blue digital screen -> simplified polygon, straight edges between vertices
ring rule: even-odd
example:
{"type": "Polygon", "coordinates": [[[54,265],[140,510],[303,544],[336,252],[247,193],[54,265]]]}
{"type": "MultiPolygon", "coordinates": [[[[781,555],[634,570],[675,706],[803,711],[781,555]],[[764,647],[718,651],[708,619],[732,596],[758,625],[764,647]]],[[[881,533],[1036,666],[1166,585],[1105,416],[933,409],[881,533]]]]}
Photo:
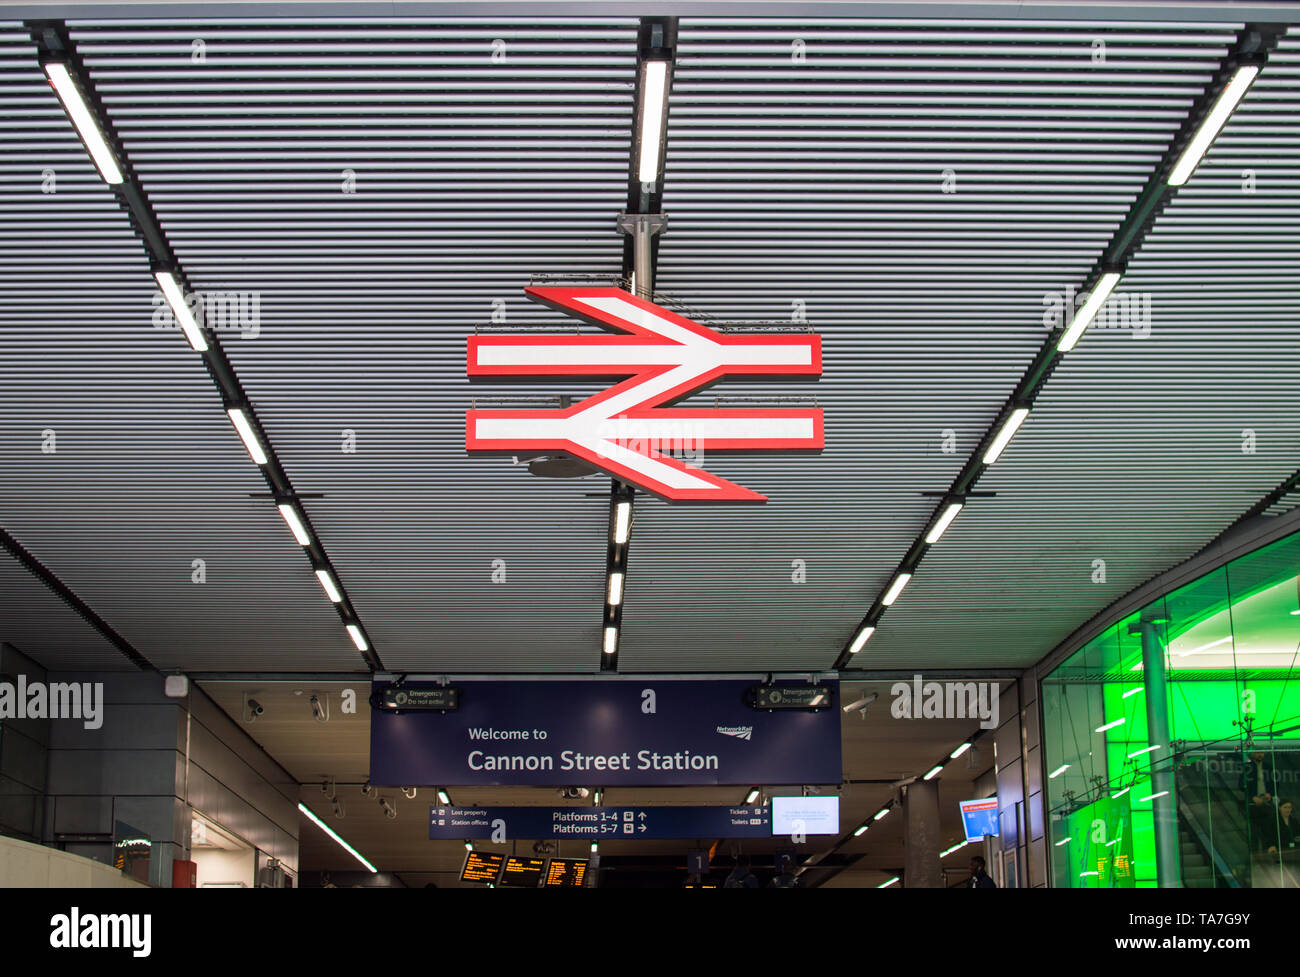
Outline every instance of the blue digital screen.
{"type": "Polygon", "coordinates": [[[982,841],[986,835],[998,836],[999,832],[998,805],[996,797],[964,801],[959,802],[967,841],[972,842],[982,841]]]}

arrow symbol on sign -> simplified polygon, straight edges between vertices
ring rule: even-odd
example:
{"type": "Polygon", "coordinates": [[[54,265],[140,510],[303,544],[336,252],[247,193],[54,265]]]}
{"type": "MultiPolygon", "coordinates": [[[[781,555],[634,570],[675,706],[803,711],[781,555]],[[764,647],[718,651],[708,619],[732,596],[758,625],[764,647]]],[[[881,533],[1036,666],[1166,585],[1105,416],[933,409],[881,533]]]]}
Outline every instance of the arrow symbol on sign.
{"type": "Polygon", "coordinates": [[[585,335],[471,337],[468,342],[468,375],[474,378],[540,376],[628,377],[610,388],[567,408],[555,410],[470,410],[467,415],[466,450],[507,454],[567,452],[616,477],[672,501],[766,501],[766,497],[662,453],[661,448],[684,450],[821,450],[824,443],[821,409],[740,409],[670,408],[666,406],[726,376],[820,376],[821,338],[805,334],[724,335],[614,286],[536,286],[525,289],[530,298],[618,334],[609,336],[585,335]]]}

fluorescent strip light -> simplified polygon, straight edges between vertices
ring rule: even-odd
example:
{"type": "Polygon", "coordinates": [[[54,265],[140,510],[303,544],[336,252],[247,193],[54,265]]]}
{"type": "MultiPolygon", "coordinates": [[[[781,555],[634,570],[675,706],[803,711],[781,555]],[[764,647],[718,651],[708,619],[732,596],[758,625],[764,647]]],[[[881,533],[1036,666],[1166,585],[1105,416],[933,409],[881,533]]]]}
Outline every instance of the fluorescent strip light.
{"type": "Polygon", "coordinates": [[[858,837],[865,833],[868,830],[869,824],[863,824],[853,832],[853,837],[858,837]]]}
{"type": "Polygon", "coordinates": [[[1167,791],[1162,791],[1139,799],[1139,803],[1153,800],[1165,796],[1170,792],[1167,791]]]}
{"type": "Polygon", "coordinates": [[[617,627],[605,627],[603,652],[607,655],[611,655],[615,652],[617,641],[617,627]]]}
{"type": "Polygon", "coordinates": [[[1179,656],[1183,657],[1197,654],[1218,646],[1232,642],[1232,636],[1228,636],[1186,651],[1178,652],[1179,656]]]}
{"type": "Polygon", "coordinates": [[[603,796],[603,791],[599,790],[595,790],[593,793],[593,806],[600,806],[603,796]]]}
{"type": "Polygon", "coordinates": [[[289,504],[279,504],[278,509],[299,544],[305,546],[309,545],[310,540],[302,523],[294,507],[289,504]]]}
{"type": "Polygon", "coordinates": [[[1073,349],[1087,327],[1110,296],[1121,277],[1119,272],[1106,272],[1101,277],[1082,308],[1075,314],[1069,326],[1059,342],[1057,348],[1059,352],[1067,352],[1073,349]]]}
{"type": "Polygon", "coordinates": [[[1131,790],[1131,786],[1123,788],[1121,791],[1116,792],[1111,795],[1112,799],[1116,799],[1123,796],[1131,790]]]}
{"type": "Polygon", "coordinates": [[[1060,847],[1071,841],[1073,837],[1067,837],[1056,843],[1055,843],[1054,847],[1060,847]]]}
{"type": "Polygon", "coordinates": [[[943,770],[943,765],[939,764],[934,767],[924,775],[923,780],[928,781],[939,774],[943,770]]]}
{"type": "Polygon", "coordinates": [[[468,841],[464,843],[464,847],[467,852],[472,852],[473,848],[472,843],[468,841]]]}
{"type": "Polygon", "coordinates": [[[925,538],[926,544],[935,544],[963,507],[963,503],[951,503],[925,538]]]}
{"type": "Polygon", "coordinates": [[[1128,758],[1134,758],[1141,755],[1155,751],[1161,748],[1159,745],[1155,745],[1142,749],[1136,751],[1128,754],[1128,758]]]}
{"type": "Polygon", "coordinates": [[[611,606],[617,606],[621,604],[623,595],[624,572],[620,571],[614,571],[609,575],[607,603],[611,606]]]}
{"type": "Polygon", "coordinates": [[[74,125],[84,141],[103,179],[110,185],[117,185],[124,182],[124,178],[113,154],[71,75],[66,64],[58,62],[48,62],[43,66],[46,74],[74,125]]]}
{"type": "Polygon", "coordinates": [[[1091,877],[1099,877],[1099,872],[1094,870],[1092,871],[1087,871],[1081,872],[1079,876],[1080,878],[1091,877]]]}
{"type": "Polygon", "coordinates": [[[439,803],[450,806],[451,802],[449,795],[445,789],[440,789],[437,794],[439,803]]]}
{"type": "Polygon", "coordinates": [[[227,410],[228,415],[244,443],[253,461],[259,466],[267,464],[267,457],[243,410],[238,408],[232,408],[227,410]]]}
{"type": "Polygon", "coordinates": [[[1122,698],[1127,698],[1133,695],[1140,693],[1144,691],[1143,687],[1140,686],[1123,693],[1122,698]]]}
{"type": "Polygon", "coordinates": [[[1126,723],[1126,718],[1121,718],[1096,728],[1095,733],[1102,733],[1126,723]]]}
{"type": "Polygon", "coordinates": [[[297,809],[362,864],[372,873],[377,873],[377,869],[325,823],[303,804],[299,803],[297,809]]]}
{"type": "Polygon", "coordinates": [[[593,841],[590,846],[590,853],[594,855],[598,853],[598,842],[593,841]]]}
{"type": "Polygon", "coordinates": [[[744,803],[748,805],[753,804],[755,800],[757,800],[761,793],[759,788],[755,788],[749,792],[745,799],[744,803]]]}
{"type": "Polygon", "coordinates": [[[886,806],[876,813],[873,818],[873,821],[877,821],[881,819],[887,815],[890,811],[890,807],[886,806]]]}
{"type": "Polygon", "coordinates": [[[969,843],[967,840],[963,840],[940,853],[940,857],[942,858],[955,852],[969,843]]]}
{"type": "Polygon", "coordinates": [[[643,65],[640,114],[641,130],[639,172],[639,182],[644,183],[658,183],[660,147],[663,133],[664,112],[667,92],[667,71],[668,65],[666,61],[647,61],[643,65]]]}
{"type": "Polygon", "coordinates": [[[346,627],[349,634],[358,650],[363,652],[368,650],[368,643],[357,625],[353,624],[347,624],[346,627]]]}
{"type": "Polygon", "coordinates": [[[963,755],[973,745],[969,742],[965,742],[950,754],[950,759],[956,759],[963,755]]]}
{"type": "Polygon", "coordinates": [[[173,272],[169,271],[157,271],[154,276],[162,291],[176,319],[190,344],[195,351],[204,352],[208,350],[208,346],[186,302],[173,272]]]}
{"type": "Polygon", "coordinates": [[[1054,779],[1071,767],[1069,764],[1064,764],[1049,775],[1049,779],[1054,779]]]}
{"type": "Polygon", "coordinates": [[[1028,415],[1030,409],[1022,407],[1013,410],[990,446],[983,459],[984,465],[991,465],[996,461],[1028,415]]]}
{"type": "Polygon", "coordinates": [[[1180,187],[1185,184],[1222,128],[1258,74],[1260,69],[1258,65],[1246,65],[1239,67],[1231,80],[1222,92],[1195,135],[1189,143],[1167,180],[1169,186],[1180,187]]]}
{"type": "Polygon", "coordinates": [[[631,502],[622,501],[616,504],[614,535],[614,544],[626,544],[629,536],[631,502]]]}
{"type": "Polygon", "coordinates": [[[894,580],[889,590],[886,594],[882,601],[885,606],[889,606],[893,604],[912,577],[912,573],[900,573],[894,580]]]}
{"type": "Polygon", "coordinates": [[[859,652],[869,639],[876,629],[874,625],[862,629],[854,639],[849,650],[851,655],[859,652]]]}
{"type": "Polygon", "coordinates": [[[317,569],[315,573],[330,600],[335,603],[342,603],[342,596],[328,570],[322,569],[317,569]]]}
{"type": "Polygon", "coordinates": [[[895,876],[888,881],[877,887],[878,888],[883,888],[888,887],[900,881],[899,877],[895,876]]]}

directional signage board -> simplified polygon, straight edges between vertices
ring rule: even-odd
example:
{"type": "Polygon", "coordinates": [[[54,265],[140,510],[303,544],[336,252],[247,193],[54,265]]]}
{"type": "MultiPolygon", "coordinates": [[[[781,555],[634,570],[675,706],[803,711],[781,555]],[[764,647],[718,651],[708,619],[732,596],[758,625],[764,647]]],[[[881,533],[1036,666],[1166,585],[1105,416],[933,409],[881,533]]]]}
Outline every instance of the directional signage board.
{"type": "MultiPolygon", "coordinates": [[[[593,786],[597,787],[784,784],[839,784],[843,779],[837,681],[822,681],[829,698],[819,710],[758,710],[751,705],[756,680],[636,677],[575,681],[477,680],[458,682],[459,706],[455,712],[418,711],[395,714],[377,708],[371,711],[371,783],[377,786],[593,786]]],[[[384,681],[376,681],[376,694],[382,695],[384,681]]],[[[789,679],[789,687],[809,684],[789,679]]]]}
{"type": "Polygon", "coordinates": [[[677,806],[673,807],[514,807],[468,808],[435,806],[430,809],[430,840],[489,840],[496,841],[580,838],[585,840],[714,838],[733,839],[772,837],[770,814],[766,807],[677,806]]]}
{"type": "Polygon", "coordinates": [[[629,377],[609,388],[563,410],[471,410],[467,416],[466,450],[523,456],[562,451],[669,501],[765,502],[766,497],[671,456],[675,453],[697,458],[706,451],[823,450],[823,412],[819,409],[755,408],[751,409],[673,408],[666,406],[727,376],[757,377],[820,376],[822,369],[820,337],[806,333],[735,334],[718,332],[646,300],[610,286],[536,286],[525,289],[529,297],[619,335],[476,336],[468,340],[467,374],[472,378],[545,377],[629,377]]]}

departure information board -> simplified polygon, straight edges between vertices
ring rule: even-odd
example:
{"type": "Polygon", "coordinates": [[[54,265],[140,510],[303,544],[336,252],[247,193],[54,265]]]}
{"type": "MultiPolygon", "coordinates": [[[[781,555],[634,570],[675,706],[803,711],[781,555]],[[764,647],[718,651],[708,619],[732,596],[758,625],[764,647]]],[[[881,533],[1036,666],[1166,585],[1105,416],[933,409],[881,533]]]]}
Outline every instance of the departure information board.
{"type": "Polygon", "coordinates": [[[549,864],[545,879],[545,887],[582,887],[585,883],[585,879],[588,861],[583,859],[568,859],[552,858],[549,864]]]}
{"type": "Polygon", "coordinates": [[[531,858],[515,856],[507,856],[499,880],[501,885],[505,885],[529,887],[537,887],[542,878],[546,865],[546,858],[531,858]]]}
{"type": "Polygon", "coordinates": [[[487,883],[495,883],[505,860],[505,854],[491,852],[469,851],[459,879],[464,882],[487,883]]]}

